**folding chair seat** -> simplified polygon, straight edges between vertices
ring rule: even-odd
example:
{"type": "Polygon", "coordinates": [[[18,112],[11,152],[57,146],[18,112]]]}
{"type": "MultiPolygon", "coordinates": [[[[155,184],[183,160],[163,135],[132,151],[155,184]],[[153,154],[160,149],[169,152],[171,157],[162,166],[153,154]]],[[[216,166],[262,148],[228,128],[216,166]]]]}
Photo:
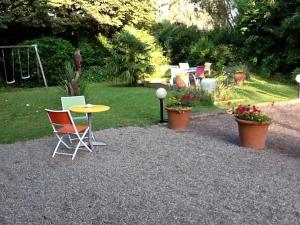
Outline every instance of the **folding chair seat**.
{"type": "Polygon", "coordinates": [[[88,138],[87,134],[90,128],[86,125],[75,125],[75,124],[69,111],[67,110],[53,110],[45,109],[48,115],[48,117],[52,126],[54,134],[55,134],[59,141],[58,142],[55,148],[54,152],[52,156],[53,157],[57,154],[70,155],[72,156],[72,160],[74,159],[78,150],[81,146],[85,147],[88,151],[92,152],[88,145],[84,142],[84,138],[88,138]],[[78,142],[76,146],[73,154],[69,153],[62,152],[58,152],[58,148],[62,143],[66,148],[71,149],[71,148],[72,147],[65,143],[63,139],[66,135],[75,135],[78,142]]]}
{"type": "MultiPolygon", "coordinates": [[[[63,111],[64,110],[68,110],[69,107],[79,105],[86,105],[85,96],[69,96],[67,97],[61,97],[61,102],[63,111]]],[[[82,116],[75,116],[71,114],[74,122],[75,122],[75,124],[79,123],[83,123],[86,124],[88,120],[87,118],[87,114],[85,114],[82,116]]],[[[73,137],[73,135],[69,135],[69,140],[72,144],[72,141],[77,139],[77,136],[73,137]]],[[[92,137],[94,140],[94,136],[92,132],[92,137]]]]}

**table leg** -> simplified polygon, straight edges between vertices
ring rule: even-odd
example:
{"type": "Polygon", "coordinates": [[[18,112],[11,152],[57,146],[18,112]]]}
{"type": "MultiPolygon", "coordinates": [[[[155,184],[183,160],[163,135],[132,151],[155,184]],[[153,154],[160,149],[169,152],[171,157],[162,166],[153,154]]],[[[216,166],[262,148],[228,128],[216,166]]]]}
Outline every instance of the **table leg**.
{"type": "Polygon", "coordinates": [[[88,114],[88,123],[89,127],[88,138],[89,145],[92,150],[94,149],[92,138],[92,113],[88,113],[87,116],[88,114]]]}
{"type": "Polygon", "coordinates": [[[105,146],[106,144],[102,142],[93,141],[92,134],[92,113],[88,113],[87,116],[88,114],[88,123],[90,130],[89,128],[88,139],[89,145],[93,151],[94,147],[95,146],[105,146]]]}

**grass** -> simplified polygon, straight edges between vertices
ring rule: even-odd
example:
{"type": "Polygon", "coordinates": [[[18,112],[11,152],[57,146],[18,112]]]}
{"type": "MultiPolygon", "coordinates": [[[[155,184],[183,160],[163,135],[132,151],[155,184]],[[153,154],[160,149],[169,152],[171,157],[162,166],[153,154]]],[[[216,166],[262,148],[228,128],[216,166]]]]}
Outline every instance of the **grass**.
{"type": "MultiPolygon", "coordinates": [[[[58,88],[54,87],[47,88],[20,89],[4,88],[0,89],[0,121],[1,125],[0,136],[0,143],[13,143],[17,141],[32,139],[42,137],[47,135],[51,135],[52,131],[46,114],[44,108],[55,109],[61,109],[61,103],[60,101],[61,93],[58,88]]],[[[150,88],[117,86],[105,83],[91,84],[86,87],[85,92],[87,103],[108,105],[112,108],[106,112],[93,114],[93,130],[113,127],[132,126],[143,126],[159,122],[159,102],[155,95],[155,89],[150,88]]],[[[286,85],[268,82],[254,77],[247,85],[241,86],[235,89],[240,99],[245,103],[250,103],[285,100],[289,99],[296,98],[297,94],[296,86],[286,85]]],[[[193,107],[194,112],[213,110],[225,106],[220,105],[214,106],[200,106],[193,107]]]]}
{"type": "MultiPolygon", "coordinates": [[[[260,78],[255,76],[251,76],[251,79],[245,83],[245,85],[238,86],[234,89],[232,94],[233,98],[230,99],[236,104],[242,103],[243,104],[251,104],[267,102],[279,101],[283,101],[291,99],[297,98],[297,89],[296,85],[277,83],[279,82],[272,82],[260,78]]],[[[218,104],[219,107],[222,107],[222,104],[218,104]]]]}

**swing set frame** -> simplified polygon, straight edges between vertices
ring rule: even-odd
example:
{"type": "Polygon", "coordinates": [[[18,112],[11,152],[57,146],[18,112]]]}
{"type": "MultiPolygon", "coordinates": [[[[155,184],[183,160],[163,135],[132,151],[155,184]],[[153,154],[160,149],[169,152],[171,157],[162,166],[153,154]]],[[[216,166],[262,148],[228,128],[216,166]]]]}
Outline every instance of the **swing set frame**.
{"type": "MultiPolygon", "coordinates": [[[[0,46],[0,49],[12,49],[29,48],[33,48],[35,52],[36,57],[39,68],[44,82],[45,87],[48,87],[46,78],[44,72],[44,71],[40,58],[38,51],[37,45],[35,44],[31,45],[16,45],[4,46],[0,46]]],[[[3,62],[4,64],[5,67],[5,62],[3,62]]]]}

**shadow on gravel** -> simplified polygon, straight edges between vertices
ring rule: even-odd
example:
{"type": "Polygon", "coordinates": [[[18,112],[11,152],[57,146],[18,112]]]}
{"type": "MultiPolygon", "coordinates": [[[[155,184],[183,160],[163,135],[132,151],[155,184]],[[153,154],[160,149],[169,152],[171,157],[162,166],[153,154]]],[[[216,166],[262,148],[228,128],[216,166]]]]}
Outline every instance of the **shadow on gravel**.
{"type": "Polygon", "coordinates": [[[297,137],[290,135],[281,134],[273,132],[269,132],[268,135],[266,144],[266,148],[267,148],[277,153],[286,155],[287,156],[296,158],[300,159],[300,137],[297,137]]]}
{"type": "MultiPolygon", "coordinates": [[[[270,150],[276,153],[281,154],[300,159],[300,122],[296,121],[292,114],[287,115],[283,115],[282,111],[275,115],[277,118],[273,122],[269,129],[265,150],[270,150]]],[[[238,129],[236,123],[231,115],[225,114],[213,115],[203,116],[198,118],[194,118],[191,122],[190,129],[198,135],[205,136],[218,139],[232,144],[239,145],[238,129]]]]}

